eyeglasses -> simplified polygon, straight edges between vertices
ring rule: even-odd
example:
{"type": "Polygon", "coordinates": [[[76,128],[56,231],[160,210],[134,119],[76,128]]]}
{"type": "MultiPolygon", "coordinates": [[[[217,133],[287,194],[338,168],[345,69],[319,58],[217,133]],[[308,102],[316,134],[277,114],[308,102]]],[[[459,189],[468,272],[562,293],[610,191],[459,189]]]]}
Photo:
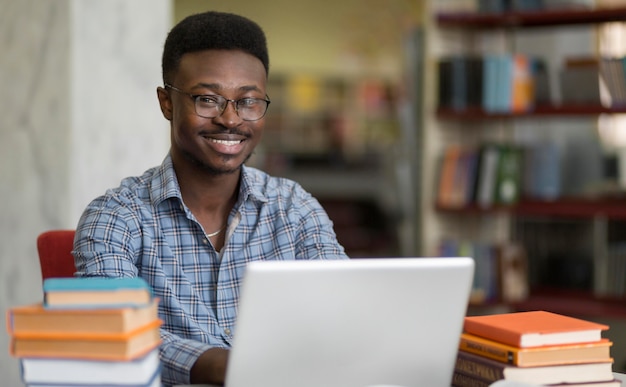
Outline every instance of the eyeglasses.
{"type": "Polygon", "coordinates": [[[165,88],[168,88],[188,96],[194,101],[195,111],[198,116],[206,118],[214,118],[220,116],[225,110],[229,102],[233,103],[236,113],[242,120],[249,121],[255,121],[263,118],[271,101],[266,97],[268,99],[254,98],[243,98],[236,100],[227,99],[222,96],[214,94],[204,95],[195,95],[188,93],[169,84],[165,84],[165,88]]]}

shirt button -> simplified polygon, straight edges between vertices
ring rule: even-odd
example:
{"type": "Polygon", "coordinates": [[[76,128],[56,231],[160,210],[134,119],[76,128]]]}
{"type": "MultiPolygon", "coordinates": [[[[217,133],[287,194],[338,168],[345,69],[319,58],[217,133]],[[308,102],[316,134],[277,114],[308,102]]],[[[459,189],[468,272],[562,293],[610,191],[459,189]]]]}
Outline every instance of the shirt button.
{"type": "Polygon", "coordinates": [[[229,328],[225,328],[227,329],[224,329],[224,333],[229,336],[231,335],[231,330],[229,328]]]}
{"type": "Polygon", "coordinates": [[[203,238],[203,243],[206,244],[204,245],[209,244],[209,240],[207,238],[203,238]]]}

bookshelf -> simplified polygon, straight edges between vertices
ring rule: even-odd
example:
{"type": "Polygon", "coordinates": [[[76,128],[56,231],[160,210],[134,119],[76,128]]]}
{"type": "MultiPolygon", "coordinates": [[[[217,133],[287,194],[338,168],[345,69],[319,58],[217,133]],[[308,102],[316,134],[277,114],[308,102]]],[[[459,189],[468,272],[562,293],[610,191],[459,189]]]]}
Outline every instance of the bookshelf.
{"type": "MultiPolygon", "coordinates": [[[[613,260],[625,260],[616,249],[626,240],[626,233],[620,231],[626,224],[626,198],[620,191],[607,195],[564,195],[548,200],[541,200],[524,197],[512,205],[492,205],[487,207],[471,204],[448,208],[438,203],[436,191],[427,196],[425,206],[430,206],[428,223],[435,225],[425,238],[432,254],[436,254],[438,240],[443,237],[454,238],[485,239],[488,234],[491,243],[497,244],[509,241],[521,242],[527,249],[529,260],[528,274],[531,291],[527,300],[510,304],[509,308],[521,310],[542,309],[574,315],[594,317],[609,316],[626,320],[625,288],[614,279],[614,270],[622,270],[626,277],[626,267],[616,266],[613,260]],[[578,270],[587,271],[584,287],[559,281],[551,285],[546,278],[546,266],[557,254],[559,264],[566,265],[581,260],[578,270]],[[584,254],[588,259],[577,259],[584,254]],[[569,255],[572,262],[566,263],[569,255]]],[[[542,39],[553,31],[576,34],[583,28],[595,39],[594,31],[600,24],[626,21],[626,6],[603,9],[547,9],[521,12],[483,13],[475,11],[437,11],[434,0],[430,5],[430,47],[429,54],[431,69],[436,74],[438,60],[447,55],[480,55],[496,47],[500,53],[516,53],[515,35],[530,31],[531,39],[542,39]]],[[[483,141],[517,142],[525,136],[521,132],[533,126],[558,127],[573,122],[586,122],[595,126],[598,116],[626,114],[626,106],[609,106],[599,103],[563,103],[559,101],[541,101],[528,110],[496,112],[488,111],[481,106],[469,106],[462,109],[440,106],[437,96],[432,95],[426,110],[431,112],[426,118],[431,151],[425,150],[426,165],[438,172],[443,150],[454,142],[477,144],[483,141]]],[[[438,90],[437,80],[431,80],[427,90],[438,90]]],[[[438,176],[435,171],[430,180],[436,188],[438,176]]],[[[597,55],[597,48],[589,47],[589,55],[597,55]]]]}
{"type": "Polygon", "coordinates": [[[355,75],[348,77],[315,73],[283,72],[274,74],[268,84],[268,93],[272,98],[272,105],[267,114],[264,138],[255,155],[255,165],[273,175],[288,178],[298,182],[320,202],[333,222],[337,237],[349,256],[363,258],[397,256],[400,244],[395,215],[399,213],[394,198],[398,185],[390,171],[397,160],[385,156],[398,140],[398,123],[395,114],[395,85],[393,79],[379,75],[355,75]]]}
{"type": "Polygon", "coordinates": [[[548,9],[528,11],[512,11],[494,14],[463,12],[452,12],[440,13],[436,15],[438,25],[443,28],[460,28],[464,29],[473,28],[483,30],[497,28],[518,28],[551,27],[573,25],[586,25],[613,22],[621,22],[626,20],[626,6],[601,9],[548,9]]]}

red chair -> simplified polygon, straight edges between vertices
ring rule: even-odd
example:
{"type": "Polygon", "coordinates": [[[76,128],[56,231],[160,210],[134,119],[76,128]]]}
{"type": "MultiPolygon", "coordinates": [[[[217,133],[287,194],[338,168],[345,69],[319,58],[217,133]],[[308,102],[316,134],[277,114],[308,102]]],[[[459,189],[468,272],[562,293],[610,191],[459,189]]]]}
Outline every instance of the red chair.
{"type": "Polygon", "coordinates": [[[41,269],[42,279],[64,277],[73,277],[76,270],[74,263],[74,259],[71,253],[73,245],[75,230],[49,230],[40,234],[37,239],[37,247],[41,269]]]}

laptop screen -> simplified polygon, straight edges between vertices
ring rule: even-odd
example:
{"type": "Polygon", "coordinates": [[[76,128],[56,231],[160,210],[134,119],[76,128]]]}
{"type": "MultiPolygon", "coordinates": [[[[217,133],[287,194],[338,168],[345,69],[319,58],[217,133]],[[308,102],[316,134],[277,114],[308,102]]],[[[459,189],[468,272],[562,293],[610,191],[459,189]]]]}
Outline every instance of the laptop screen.
{"type": "Polygon", "coordinates": [[[260,261],[249,264],[242,286],[238,320],[226,378],[226,387],[335,387],[362,387],[380,385],[411,386],[450,386],[461,331],[466,311],[473,277],[474,263],[472,258],[396,258],[354,259],[342,261],[260,261]]]}

